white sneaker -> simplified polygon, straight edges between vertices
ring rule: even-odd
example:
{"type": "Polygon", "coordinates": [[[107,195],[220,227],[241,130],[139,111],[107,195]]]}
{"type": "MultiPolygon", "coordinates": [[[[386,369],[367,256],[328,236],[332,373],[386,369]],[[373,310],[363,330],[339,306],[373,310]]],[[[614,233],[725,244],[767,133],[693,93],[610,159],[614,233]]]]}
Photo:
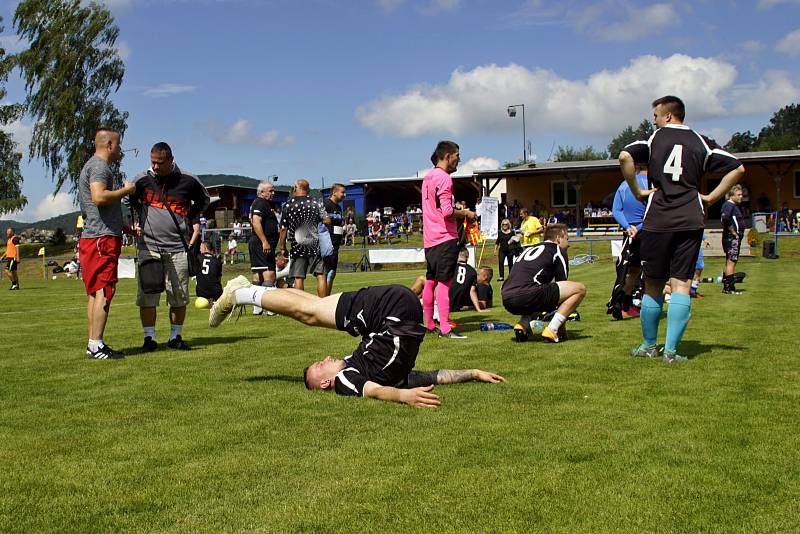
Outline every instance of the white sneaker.
{"type": "Polygon", "coordinates": [[[210,311],[209,318],[209,326],[213,328],[219,326],[230,314],[236,305],[235,294],[236,290],[249,287],[253,284],[244,276],[241,275],[228,282],[224,288],[221,296],[215,302],[210,311]]]}

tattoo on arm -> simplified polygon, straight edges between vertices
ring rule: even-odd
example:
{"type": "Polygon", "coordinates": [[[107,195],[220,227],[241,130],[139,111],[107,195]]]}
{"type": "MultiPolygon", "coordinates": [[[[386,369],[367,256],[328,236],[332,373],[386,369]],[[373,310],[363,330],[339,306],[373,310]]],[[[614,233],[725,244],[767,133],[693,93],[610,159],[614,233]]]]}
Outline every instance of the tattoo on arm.
{"type": "Polygon", "coordinates": [[[473,369],[454,370],[442,369],[437,372],[436,381],[437,384],[450,384],[466,382],[473,380],[473,369]]]}

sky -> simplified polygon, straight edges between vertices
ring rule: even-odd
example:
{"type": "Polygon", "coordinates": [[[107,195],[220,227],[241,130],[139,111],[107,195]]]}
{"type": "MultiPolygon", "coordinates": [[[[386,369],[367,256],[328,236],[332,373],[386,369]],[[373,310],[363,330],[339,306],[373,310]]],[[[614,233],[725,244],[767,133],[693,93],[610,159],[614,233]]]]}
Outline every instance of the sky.
{"type": "MultiPolygon", "coordinates": [[[[277,174],[281,186],[303,176],[314,186],[356,179],[413,175],[428,168],[430,155],[439,139],[452,139],[461,145],[462,171],[493,167],[523,158],[522,112],[509,118],[506,106],[524,103],[529,159],[545,162],[559,145],[604,149],[623,128],[651,117],[650,101],[670,93],[681,97],[687,105],[687,124],[724,144],[735,131],[759,131],[778,108],[800,101],[800,0],[710,0],[646,2],[619,0],[104,0],[121,32],[116,46],[127,67],[123,85],[112,97],[117,107],[130,113],[123,149],[139,149],[126,155],[122,168],[130,177],[149,167],[149,147],[162,140],[170,144],[179,167],[195,174],[239,174],[261,179],[277,174]]],[[[67,191],[53,196],[54,184],[39,161],[26,162],[32,122],[28,117],[4,128],[12,133],[25,157],[23,190],[30,203],[23,211],[2,218],[35,221],[77,209],[67,191]]],[[[17,2],[0,1],[4,27],[0,42],[10,53],[24,46],[15,35],[12,18],[17,2]]],[[[24,99],[22,83],[12,75],[7,103],[24,99]]]]}

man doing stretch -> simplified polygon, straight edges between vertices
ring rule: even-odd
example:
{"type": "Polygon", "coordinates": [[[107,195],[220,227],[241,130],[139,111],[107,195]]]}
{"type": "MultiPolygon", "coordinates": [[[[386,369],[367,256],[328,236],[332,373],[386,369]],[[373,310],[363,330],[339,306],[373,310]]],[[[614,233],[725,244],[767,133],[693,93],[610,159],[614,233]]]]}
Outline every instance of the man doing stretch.
{"type": "Polygon", "coordinates": [[[413,371],[417,354],[425,336],[425,329],[422,325],[422,310],[418,299],[410,289],[399,285],[377,286],[320,298],[300,290],[290,289],[277,289],[254,286],[245,278],[240,276],[227,283],[222,295],[212,308],[209,318],[209,325],[216,328],[237,305],[258,305],[267,310],[290,317],[308,325],[342,330],[363,339],[353,353],[341,360],[329,357],[311,364],[304,372],[304,382],[308,389],[335,390],[339,395],[366,397],[397,402],[419,407],[437,407],[441,401],[432,391],[434,385],[471,381],[497,383],[505,381],[501,376],[476,369],[423,372],[413,371]]]}

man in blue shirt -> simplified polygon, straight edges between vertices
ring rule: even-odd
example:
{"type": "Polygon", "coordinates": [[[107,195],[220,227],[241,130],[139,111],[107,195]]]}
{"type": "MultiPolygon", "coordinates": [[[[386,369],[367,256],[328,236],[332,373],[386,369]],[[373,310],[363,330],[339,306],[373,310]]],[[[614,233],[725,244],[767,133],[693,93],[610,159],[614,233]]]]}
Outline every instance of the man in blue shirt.
{"type": "MultiPolygon", "coordinates": [[[[608,305],[607,313],[611,314],[615,319],[620,320],[626,317],[639,317],[639,311],[633,304],[633,294],[635,286],[641,272],[640,242],[636,235],[641,230],[646,206],[633,195],[624,179],[617,189],[614,197],[612,212],[615,219],[623,229],[624,235],[623,245],[617,263],[617,276],[608,305]]],[[[637,182],[642,190],[649,189],[649,184],[646,166],[640,165],[636,177],[637,182]]]]}

